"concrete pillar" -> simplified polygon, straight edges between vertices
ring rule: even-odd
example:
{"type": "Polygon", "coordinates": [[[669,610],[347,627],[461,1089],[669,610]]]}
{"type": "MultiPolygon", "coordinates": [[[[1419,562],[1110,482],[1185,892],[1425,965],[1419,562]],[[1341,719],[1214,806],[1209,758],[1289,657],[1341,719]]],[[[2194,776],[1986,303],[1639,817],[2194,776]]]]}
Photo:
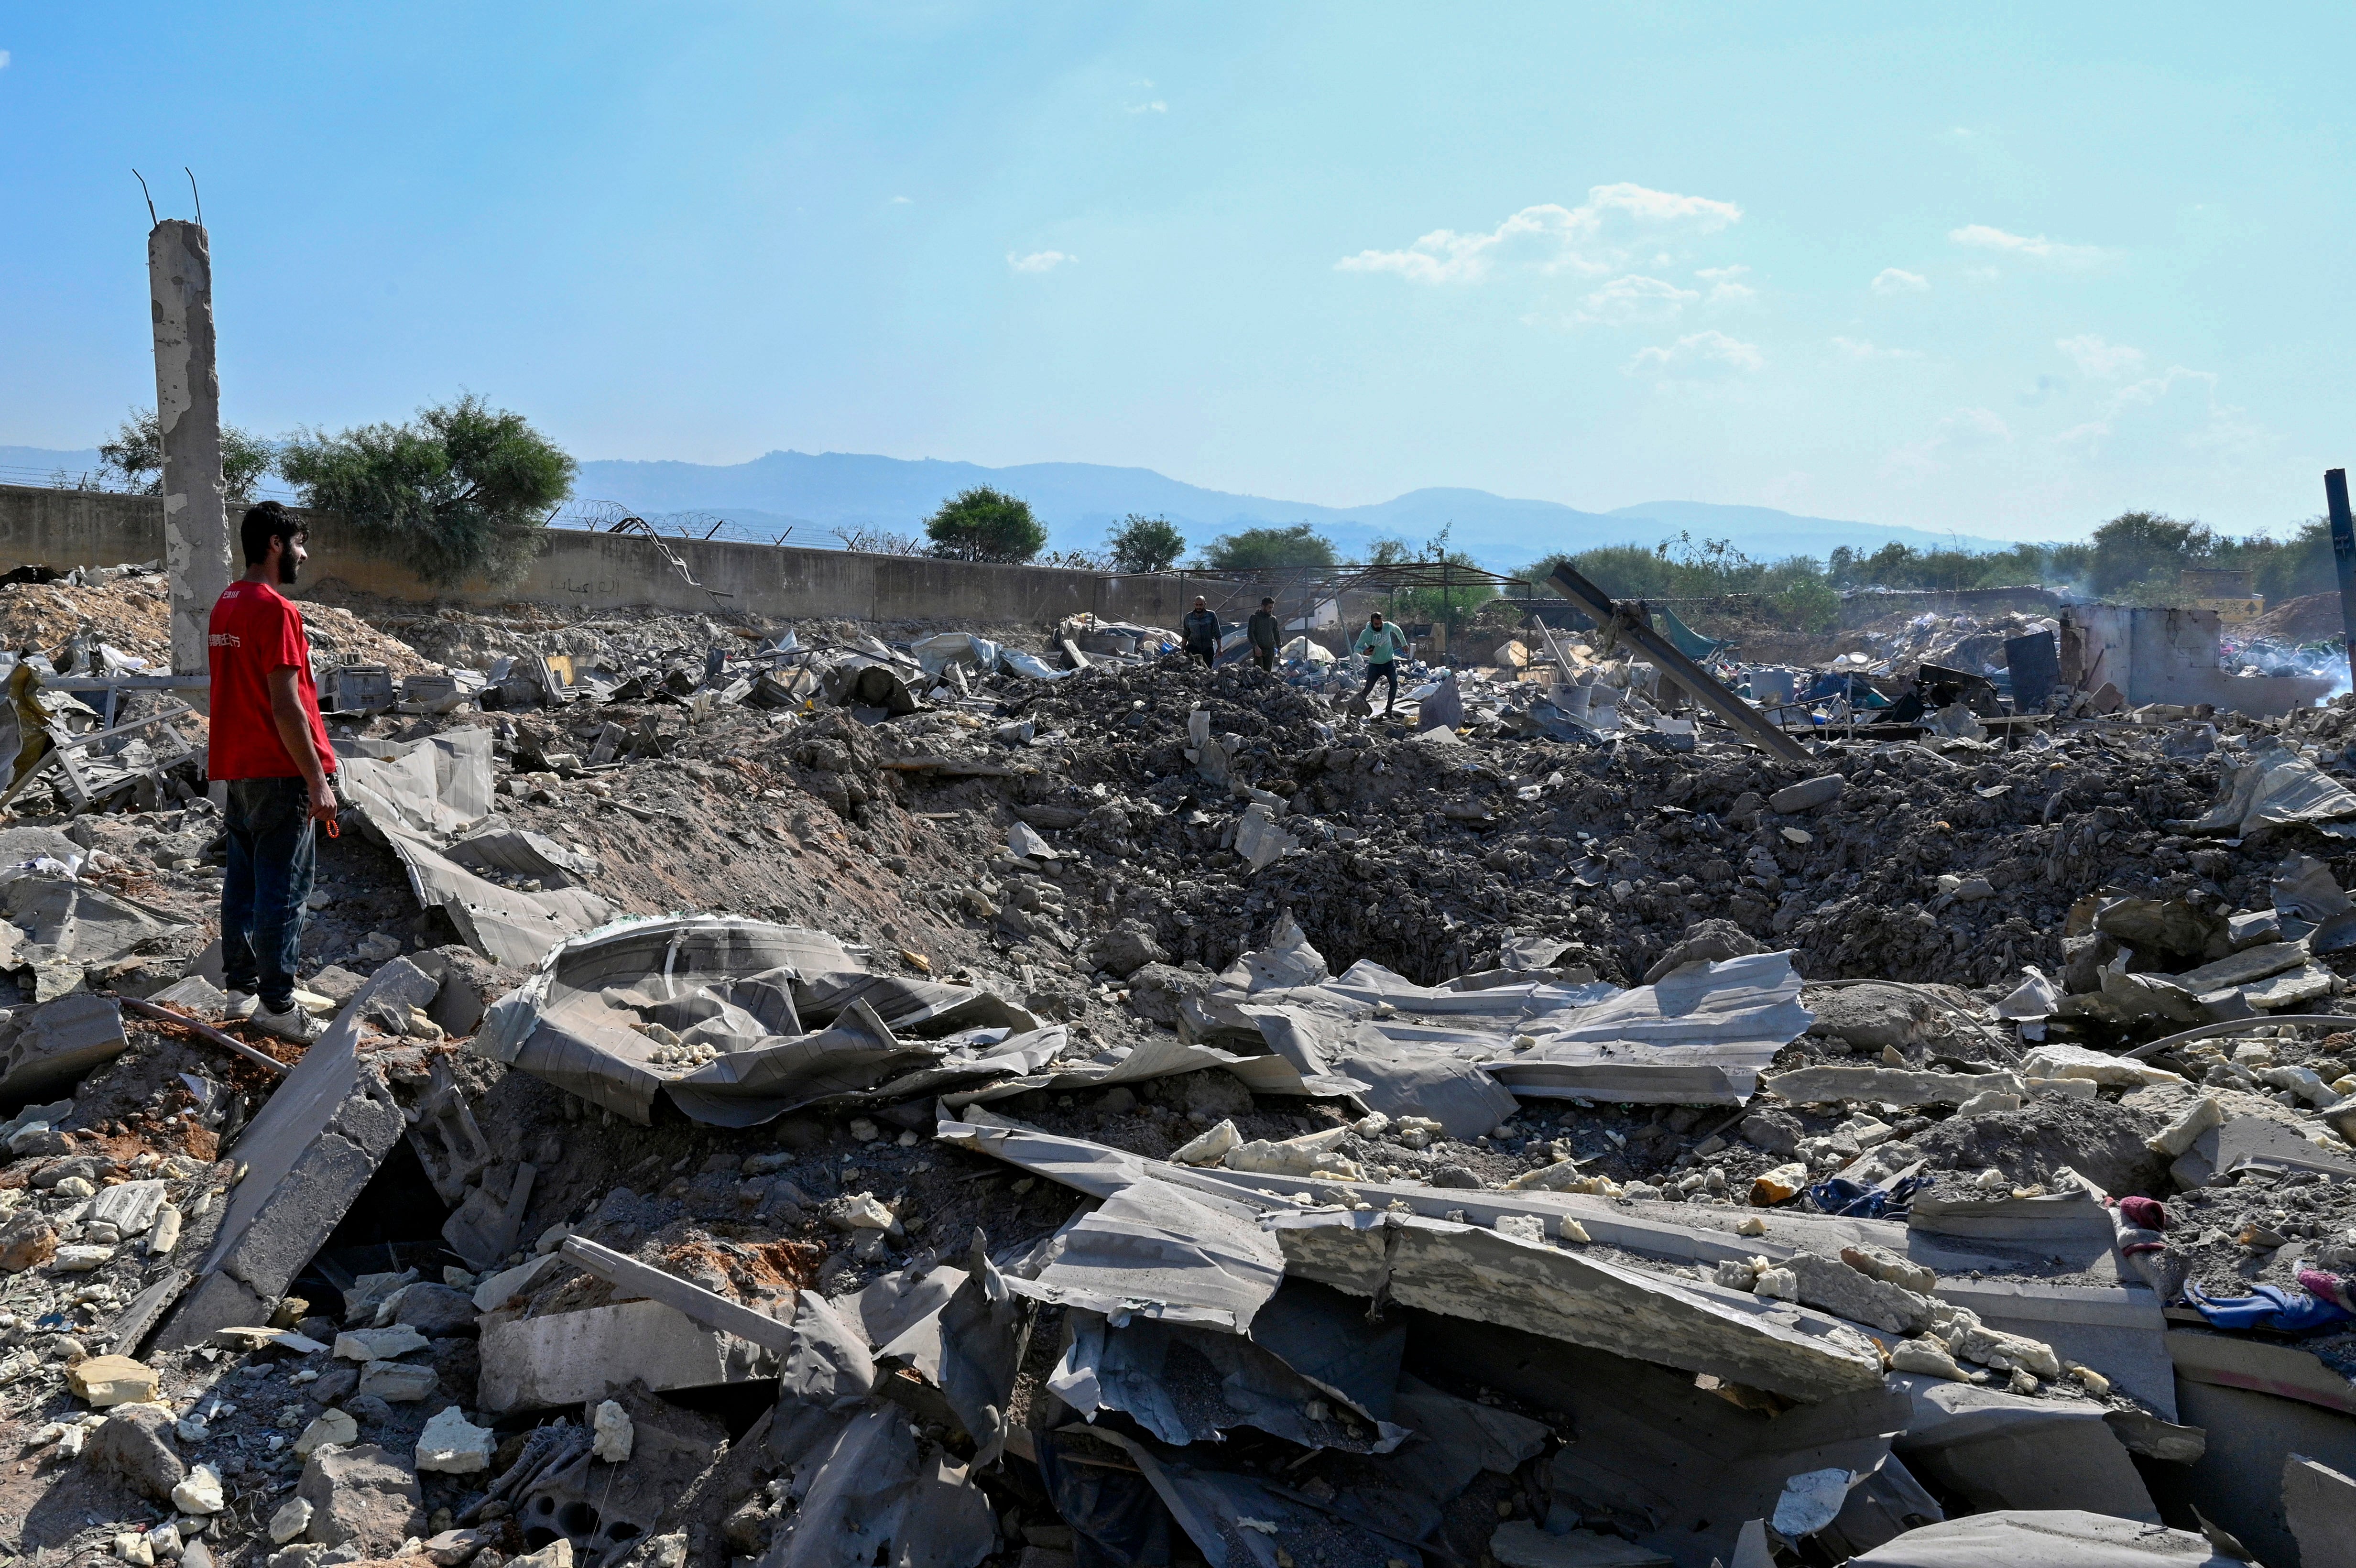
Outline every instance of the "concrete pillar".
{"type": "Polygon", "coordinates": [[[172,663],[175,673],[194,675],[207,672],[207,626],[213,603],[236,573],[226,510],[209,241],[205,229],[193,221],[163,220],[152,229],[148,241],[166,539],[166,566],[171,587],[172,663]]]}

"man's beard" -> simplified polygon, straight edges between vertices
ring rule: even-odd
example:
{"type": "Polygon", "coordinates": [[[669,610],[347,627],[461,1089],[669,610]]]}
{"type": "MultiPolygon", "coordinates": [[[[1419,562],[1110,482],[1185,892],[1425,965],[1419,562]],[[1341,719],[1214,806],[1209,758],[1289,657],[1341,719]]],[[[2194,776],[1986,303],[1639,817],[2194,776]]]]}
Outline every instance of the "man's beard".
{"type": "Polygon", "coordinates": [[[282,556],[278,572],[278,581],[281,585],[292,585],[296,582],[299,571],[298,563],[290,553],[282,556]]]}

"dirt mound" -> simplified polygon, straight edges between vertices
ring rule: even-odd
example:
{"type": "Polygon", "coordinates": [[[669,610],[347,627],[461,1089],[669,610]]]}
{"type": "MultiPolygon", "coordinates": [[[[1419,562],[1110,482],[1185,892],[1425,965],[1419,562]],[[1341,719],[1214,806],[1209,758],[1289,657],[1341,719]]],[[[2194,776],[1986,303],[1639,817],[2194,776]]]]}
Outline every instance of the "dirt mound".
{"type": "Polygon", "coordinates": [[[2344,633],[2340,598],[2336,592],[2300,596],[2281,603],[2244,629],[2248,640],[2272,640],[2298,645],[2339,641],[2344,633]]]}

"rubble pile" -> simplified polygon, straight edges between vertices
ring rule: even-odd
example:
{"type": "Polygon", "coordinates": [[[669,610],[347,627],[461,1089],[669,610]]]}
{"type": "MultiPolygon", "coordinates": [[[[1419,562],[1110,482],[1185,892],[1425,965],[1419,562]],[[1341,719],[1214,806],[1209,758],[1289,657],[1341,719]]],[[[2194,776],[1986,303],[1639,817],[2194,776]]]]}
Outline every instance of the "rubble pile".
{"type": "MultiPolygon", "coordinates": [[[[924,1568],[1406,1568],[1406,1564],[2329,1563],[2356,1533],[2356,802],[2340,759],[2356,704],[2267,720],[2152,710],[1963,733],[1832,739],[1788,761],[1696,714],[1622,649],[1545,640],[1482,671],[1417,668],[1397,716],[1350,711],[1363,671],[1292,648],[1276,673],[1161,654],[1166,633],[1073,618],[1047,634],[656,616],[566,620],[403,611],[404,659],[356,639],[331,667],[398,670],[334,715],[347,831],[324,843],[297,997],[333,1026],[298,1049],[223,1017],[213,938],[220,820],[191,769],[89,807],[36,779],[0,833],[0,1537],[14,1552],[147,1564],[924,1568]]],[[[83,592],[74,625],[18,645],[27,680],[148,583],[128,572],[83,592]]]]}

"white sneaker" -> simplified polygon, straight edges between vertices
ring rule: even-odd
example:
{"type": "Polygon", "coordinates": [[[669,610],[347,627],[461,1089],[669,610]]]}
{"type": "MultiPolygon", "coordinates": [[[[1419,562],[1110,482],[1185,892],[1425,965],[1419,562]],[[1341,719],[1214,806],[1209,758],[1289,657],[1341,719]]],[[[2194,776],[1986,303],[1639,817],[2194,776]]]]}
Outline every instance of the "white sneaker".
{"type": "Polygon", "coordinates": [[[325,1032],[324,1027],[297,1005],[291,1005],[283,1012],[272,1012],[257,1005],[247,1021],[264,1032],[294,1043],[307,1045],[317,1040],[325,1032]]]}
{"type": "Polygon", "coordinates": [[[223,1015],[226,1019],[244,1019],[252,1018],[260,1004],[256,994],[237,990],[230,990],[226,993],[223,1015]]]}

